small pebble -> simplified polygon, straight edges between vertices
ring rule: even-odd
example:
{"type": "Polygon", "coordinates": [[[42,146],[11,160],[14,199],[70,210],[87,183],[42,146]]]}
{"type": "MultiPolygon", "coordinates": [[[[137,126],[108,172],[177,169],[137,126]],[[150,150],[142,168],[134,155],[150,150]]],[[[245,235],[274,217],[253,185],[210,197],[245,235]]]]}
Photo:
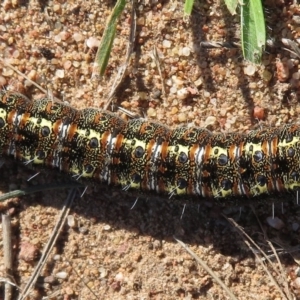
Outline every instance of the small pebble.
{"type": "Polygon", "coordinates": [[[187,122],[187,117],[186,113],[179,113],[178,116],[178,121],[181,123],[187,122]]]}
{"type": "Polygon", "coordinates": [[[255,118],[259,120],[263,120],[265,118],[265,114],[264,109],[258,106],[255,106],[254,109],[253,114],[254,118],[255,118]]]}
{"type": "Polygon", "coordinates": [[[183,100],[187,98],[190,94],[187,88],[183,88],[177,91],[177,95],[178,99],[183,100]]]}
{"type": "Polygon", "coordinates": [[[280,61],[282,60],[277,59],[276,62],[277,73],[277,77],[280,82],[286,82],[289,77],[289,73],[290,75],[289,69],[286,62],[280,61]]]}
{"type": "Polygon", "coordinates": [[[264,81],[269,82],[272,78],[273,77],[272,73],[267,70],[264,70],[264,71],[262,75],[264,81]]]}
{"type": "Polygon", "coordinates": [[[182,50],[182,55],[185,56],[189,56],[191,52],[191,49],[188,47],[183,47],[182,50]]]}
{"type": "Polygon", "coordinates": [[[54,4],[53,7],[53,11],[56,13],[61,13],[61,5],[59,4],[54,4]]]}
{"type": "Polygon", "coordinates": [[[100,274],[100,278],[104,278],[107,277],[108,272],[107,271],[105,268],[101,267],[99,269],[100,274]]]}
{"type": "Polygon", "coordinates": [[[86,40],[86,44],[88,48],[94,48],[99,46],[100,42],[97,38],[93,37],[91,37],[86,40]]]}
{"type": "Polygon", "coordinates": [[[282,229],[285,226],[282,220],[277,217],[268,217],[267,219],[267,223],[272,227],[278,230],[282,229]]]}
{"type": "Polygon", "coordinates": [[[154,108],[150,107],[147,111],[147,115],[148,117],[152,117],[152,118],[156,116],[156,110],[154,108]]]}
{"type": "Polygon", "coordinates": [[[63,271],[56,273],[55,276],[56,278],[61,279],[66,279],[68,276],[67,272],[63,271]]]}
{"type": "Polygon", "coordinates": [[[73,36],[74,41],[79,42],[81,42],[84,38],[84,36],[82,34],[78,33],[74,33],[73,36]]]}
{"type": "Polygon", "coordinates": [[[217,119],[216,118],[215,116],[210,116],[205,120],[205,124],[204,127],[209,127],[207,126],[213,125],[215,124],[217,119]]]}
{"type": "Polygon", "coordinates": [[[70,228],[75,228],[77,224],[76,225],[76,221],[73,215],[68,215],[67,218],[67,223],[70,228]]]}
{"type": "Polygon", "coordinates": [[[255,66],[253,65],[246,65],[248,66],[244,67],[244,74],[249,76],[253,76],[255,74],[256,70],[255,66]]]}
{"type": "Polygon", "coordinates": [[[111,228],[111,226],[107,224],[108,225],[104,225],[103,229],[106,231],[109,231],[111,228]]]}
{"type": "Polygon", "coordinates": [[[83,226],[79,228],[79,232],[83,234],[87,234],[88,232],[88,228],[87,228],[83,226]]]}
{"type": "Polygon", "coordinates": [[[57,261],[61,259],[61,255],[57,254],[55,255],[54,255],[53,259],[57,261]]]}
{"type": "Polygon", "coordinates": [[[178,108],[176,107],[172,107],[171,112],[169,112],[173,115],[177,114],[178,112],[178,108]]]}
{"type": "Polygon", "coordinates": [[[75,61],[71,64],[76,68],[78,68],[80,66],[80,62],[76,61],[75,61]]]}
{"type": "Polygon", "coordinates": [[[37,259],[39,253],[39,249],[34,244],[27,242],[23,242],[20,247],[20,249],[19,258],[25,261],[26,262],[31,262],[37,259]]]}
{"type": "Polygon", "coordinates": [[[65,70],[69,70],[71,68],[72,64],[73,63],[69,60],[68,60],[64,62],[63,66],[65,70]]]}
{"type": "Polygon", "coordinates": [[[63,69],[58,69],[57,71],[56,69],[55,75],[59,78],[64,78],[65,74],[63,69]]]}
{"type": "Polygon", "coordinates": [[[162,42],[163,48],[171,48],[171,41],[167,40],[163,40],[163,44],[162,42]]]}
{"type": "Polygon", "coordinates": [[[292,18],[292,19],[296,24],[300,24],[300,16],[298,15],[294,15],[292,18]]]}
{"type": "Polygon", "coordinates": [[[54,276],[50,275],[51,276],[47,276],[44,278],[44,282],[47,283],[52,284],[56,282],[57,281],[54,276]]]}
{"type": "Polygon", "coordinates": [[[153,99],[159,99],[162,94],[161,90],[155,89],[154,91],[153,89],[152,95],[153,99]]]}
{"type": "Polygon", "coordinates": [[[115,280],[120,282],[123,281],[124,277],[122,273],[118,273],[115,277],[115,280]]]}
{"type": "Polygon", "coordinates": [[[65,289],[65,293],[70,296],[71,295],[75,294],[74,293],[73,289],[71,287],[67,286],[65,289]]]}
{"type": "Polygon", "coordinates": [[[198,78],[194,83],[196,87],[198,87],[202,86],[203,82],[202,78],[198,78]]]}
{"type": "Polygon", "coordinates": [[[33,81],[36,81],[37,75],[37,71],[35,70],[31,70],[27,75],[28,78],[33,81]]]}
{"type": "Polygon", "coordinates": [[[59,33],[58,35],[54,36],[54,40],[56,43],[60,43],[62,39],[59,33]]]}

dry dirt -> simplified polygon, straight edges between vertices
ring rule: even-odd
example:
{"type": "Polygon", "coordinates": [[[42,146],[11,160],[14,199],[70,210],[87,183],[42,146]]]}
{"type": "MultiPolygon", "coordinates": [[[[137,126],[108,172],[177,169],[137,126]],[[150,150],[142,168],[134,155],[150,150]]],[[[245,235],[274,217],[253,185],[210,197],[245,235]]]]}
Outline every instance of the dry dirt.
{"type": "MultiPolygon", "coordinates": [[[[238,299],[283,299],[287,293],[285,282],[293,295],[289,299],[300,299],[300,273],[295,254],[299,254],[300,210],[294,195],[275,196],[252,204],[262,225],[261,229],[253,211],[242,203],[237,207],[222,208],[208,203],[178,203],[152,196],[142,195],[134,207],[136,195],[99,186],[90,186],[81,199],[79,189],[66,224],[61,232],[49,259],[28,299],[83,299],[229,299],[225,292],[174,239],[174,235],[188,245],[218,276],[238,299]],[[269,256],[276,267],[273,271],[269,262],[266,267],[279,283],[277,288],[235,228],[220,213],[236,220],[269,256]],[[281,271],[266,240],[266,236],[273,242],[283,266],[281,271]],[[271,227],[266,219],[272,215],[272,204],[275,200],[274,208],[278,229],[271,227]]],[[[256,127],[275,126],[297,121],[300,113],[299,98],[300,74],[298,56],[285,49],[281,41],[284,37],[297,43],[300,39],[300,6],[289,1],[265,1],[268,37],[273,43],[265,51],[262,64],[258,66],[245,62],[239,48],[226,48],[204,49],[199,42],[239,42],[239,18],[230,16],[222,1],[202,1],[198,3],[191,17],[183,17],[183,1],[143,1],[136,4],[137,28],[134,50],[122,84],[109,110],[118,111],[118,106],[172,127],[187,124],[206,127],[214,131],[230,131],[245,132],[256,127]],[[154,48],[158,57],[155,62],[154,48]]],[[[118,70],[124,63],[131,21],[131,4],[127,5],[119,23],[111,59],[104,77],[100,79],[92,77],[95,52],[96,39],[100,40],[108,17],[114,5],[111,1],[31,1],[3,0],[0,5],[0,57],[56,96],[77,108],[90,107],[104,107],[118,70]]],[[[1,209],[12,216],[14,255],[13,275],[20,292],[31,275],[44,246],[47,242],[68,194],[69,189],[57,189],[27,196],[2,204],[1,209]]],[[[28,184],[27,179],[36,173],[6,158],[0,174],[0,192],[35,185],[65,182],[65,177],[53,171],[45,170],[28,184]]],[[[0,62],[0,85],[23,93],[34,100],[43,94],[28,81],[0,62]]],[[[0,277],[6,277],[3,263],[3,243],[0,241],[0,277]]],[[[3,299],[3,285],[0,285],[0,299],[3,299]]],[[[17,290],[12,299],[17,299],[17,290]]]]}

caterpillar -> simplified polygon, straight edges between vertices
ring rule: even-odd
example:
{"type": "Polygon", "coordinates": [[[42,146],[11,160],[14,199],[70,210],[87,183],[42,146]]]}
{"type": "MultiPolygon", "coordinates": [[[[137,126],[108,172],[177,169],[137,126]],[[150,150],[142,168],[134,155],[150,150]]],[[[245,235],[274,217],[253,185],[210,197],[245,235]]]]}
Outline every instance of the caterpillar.
{"type": "Polygon", "coordinates": [[[242,197],[247,198],[279,192],[296,191],[300,188],[300,126],[296,124],[287,124],[280,128],[271,128],[251,131],[247,134],[235,133],[215,134],[204,128],[181,126],[172,130],[161,124],[143,119],[133,119],[126,122],[113,113],[93,108],[78,110],[66,104],[57,102],[47,98],[32,102],[22,94],[10,91],[0,91],[0,156],[12,156],[28,164],[39,165],[58,169],[80,179],[94,180],[111,185],[120,186],[125,190],[134,189],[141,191],[151,191],[171,197],[199,197],[220,199],[242,197]]]}

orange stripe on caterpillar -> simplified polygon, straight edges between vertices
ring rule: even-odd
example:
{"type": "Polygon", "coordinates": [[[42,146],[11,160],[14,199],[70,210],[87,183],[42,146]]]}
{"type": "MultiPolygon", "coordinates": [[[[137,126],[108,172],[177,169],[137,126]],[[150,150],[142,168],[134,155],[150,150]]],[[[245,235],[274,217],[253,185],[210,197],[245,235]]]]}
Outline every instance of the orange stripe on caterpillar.
{"type": "Polygon", "coordinates": [[[77,110],[64,103],[58,103],[46,98],[33,102],[18,93],[4,91],[0,93],[0,150],[2,155],[14,155],[16,159],[29,163],[55,168],[73,175],[77,179],[84,178],[122,187],[126,190],[130,188],[142,191],[152,191],[170,196],[200,196],[208,198],[227,198],[245,196],[249,198],[264,194],[300,189],[300,126],[295,124],[286,125],[280,128],[274,128],[252,131],[247,134],[234,133],[224,134],[213,134],[206,129],[193,127],[179,127],[172,130],[163,125],[142,119],[136,119],[125,122],[113,113],[91,108],[77,110]]]}

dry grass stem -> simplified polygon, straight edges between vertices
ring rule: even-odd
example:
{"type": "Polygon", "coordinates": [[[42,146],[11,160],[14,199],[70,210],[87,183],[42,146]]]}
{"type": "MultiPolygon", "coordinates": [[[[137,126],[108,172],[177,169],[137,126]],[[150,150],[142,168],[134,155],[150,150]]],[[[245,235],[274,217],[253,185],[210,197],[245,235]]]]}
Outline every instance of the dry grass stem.
{"type": "Polygon", "coordinates": [[[237,298],[235,296],[225,284],[216,274],[205,262],[190,249],[181,241],[174,236],[174,239],[191,255],[206,272],[222,287],[229,297],[229,298],[233,300],[237,300],[237,298]]]}
{"type": "MultiPolygon", "coordinates": [[[[12,246],[11,235],[11,219],[9,215],[2,214],[3,239],[4,255],[4,264],[6,272],[6,277],[8,278],[12,278],[13,258],[12,246]]],[[[5,292],[4,290],[5,295],[4,300],[8,300],[12,299],[12,294],[13,292],[11,283],[7,280],[5,283],[5,292]]]]}
{"type": "Polygon", "coordinates": [[[71,189],[67,197],[60,214],[57,222],[48,241],[48,242],[44,248],[42,255],[32,275],[19,297],[18,300],[25,300],[28,295],[29,295],[31,290],[35,284],[42,269],[46,263],[49,256],[54,246],[63,226],[69,213],[72,204],[77,192],[76,189],[71,189]]]}
{"type": "Polygon", "coordinates": [[[107,102],[104,107],[104,109],[108,109],[109,106],[118,88],[121,84],[123,80],[125,72],[127,68],[130,61],[131,53],[132,55],[136,36],[136,14],[134,5],[132,5],[131,15],[130,32],[128,39],[127,49],[125,62],[123,64],[119,69],[115,79],[114,80],[111,90],[110,94],[108,96],[107,102]]]}
{"type": "MultiPolygon", "coordinates": [[[[289,300],[293,300],[294,299],[291,294],[289,290],[289,288],[288,290],[284,292],[280,286],[276,279],[273,275],[274,272],[279,279],[286,277],[286,275],[283,275],[284,272],[282,268],[280,273],[276,267],[265,252],[258,246],[248,234],[244,231],[242,227],[237,224],[234,220],[223,215],[223,217],[229,221],[237,230],[237,231],[243,239],[245,243],[251,250],[255,256],[258,262],[260,263],[264,270],[268,275],[271,281],[280,293],[283,299],[289,300]],[[262,258],[257,253],[261,253],[265,259],[269,262],[271,268],[269,269],[262,258]]],[[[288,288],[288,285],[286,281],[283,285],[288,288]]],[[[272,247],[273,251],[275,251],[274,247],[272,247]]]]}

